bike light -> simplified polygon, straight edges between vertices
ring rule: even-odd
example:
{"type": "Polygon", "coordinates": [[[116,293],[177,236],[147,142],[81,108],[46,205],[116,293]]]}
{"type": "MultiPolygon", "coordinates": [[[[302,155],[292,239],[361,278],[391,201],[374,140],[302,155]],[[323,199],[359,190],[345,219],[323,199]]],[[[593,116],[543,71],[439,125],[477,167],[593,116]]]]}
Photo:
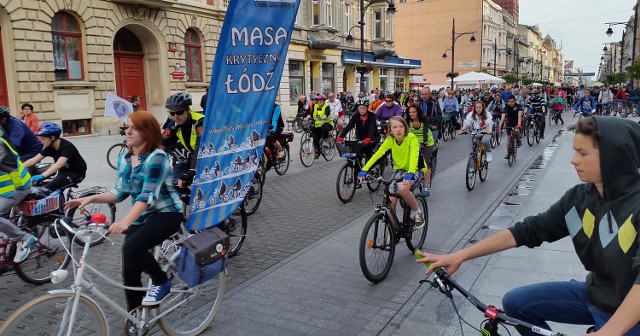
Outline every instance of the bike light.
{"type": "Polygon", "coordinates": [[[55,284],[59,283],[65,280],[68,275],[68,271],[66,270],[56,270],[51,272],[51,282],[55,284]]]}
{"type": "Polygon", "coordinates": [[[91,216],[91,220],[94,224],[95,223],[101,224],[106,223],[106,215],[102,213],[96,213],[91,216]]]}

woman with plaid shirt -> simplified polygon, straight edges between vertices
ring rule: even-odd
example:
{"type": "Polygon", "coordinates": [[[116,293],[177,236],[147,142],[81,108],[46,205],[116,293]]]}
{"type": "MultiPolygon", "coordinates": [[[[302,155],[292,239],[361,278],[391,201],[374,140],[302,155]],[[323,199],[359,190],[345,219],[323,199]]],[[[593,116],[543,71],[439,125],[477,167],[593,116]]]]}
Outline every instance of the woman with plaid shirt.
{"type": "Polygon", "coordinates": [[[129,148],[120,155],[117,165],[118,174],[114,189],[105,193],[72,200],[66,203],[66,208],[81,207],[91,203],[111,203],[120,202],[131,196],[133,207],[124,218],[111,224],[108,231],[117,234],[125,233],[126,235],[122,249],[123,281],[125,286],[142,287],[142,272],[148,273],[153,283],[145,297],[142,291],[125,290],[128,309],[132,310],[141,305],[147,306],[156,305],[169,293],[172,285],[170,280],[149,251],[169,237],[177,231],[183,219],[182,210],[183,205],[171,181],[172,174],[167,154],[160,149],[161,143],[160,125],[151,113],[144,111],[139,111],[130,115],[126,128],[126,137],[129,148]]]}

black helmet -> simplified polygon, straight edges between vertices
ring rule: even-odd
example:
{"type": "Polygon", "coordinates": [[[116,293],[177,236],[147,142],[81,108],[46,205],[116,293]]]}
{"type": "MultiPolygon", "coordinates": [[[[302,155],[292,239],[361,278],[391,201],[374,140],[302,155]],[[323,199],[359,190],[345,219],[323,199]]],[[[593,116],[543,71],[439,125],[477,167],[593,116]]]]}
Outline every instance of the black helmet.
{"type": "Polygon", "coordinates": [[[0,106],[0,119],[8,118],[11,116],[10,112],[10,108],[5,106],[0,106]]]}
{"type": "Polygon", "coordinates": [[[170,96],[167,100],[165,105],[166,109],[171,110],[183,110],[189,108],[192,104],[192,99],[190,95],[186,93],[175,93],[170,96]]]}
{"type": "Polygon", "coordinates": [[[540,92],[536,89],[534,89],[529,93],[533,94],[537,94],[540,92]]]}

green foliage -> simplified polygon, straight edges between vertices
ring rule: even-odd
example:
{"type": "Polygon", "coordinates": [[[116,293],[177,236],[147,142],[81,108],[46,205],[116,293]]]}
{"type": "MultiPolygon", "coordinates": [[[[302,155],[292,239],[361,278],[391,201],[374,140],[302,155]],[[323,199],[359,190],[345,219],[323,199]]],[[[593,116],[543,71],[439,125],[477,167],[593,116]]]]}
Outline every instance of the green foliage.
{"type": "Polygon", "coordinates": [[[531,85],[534,81],[533,80],[528,78],[524,78],[523,80],[523,84],[529,86],[527,85],[531,85]]]}
{"type": "Polygon", "coordinates": [[[628,74],[628,78],[635,79],[640,79],[640,62],[635,61],[631,66],[630,66],[625,69],[627,74],[628,74]]]}
{"type": "Polygon", "coordinates": [[[450,72],[446,74],[446,77],[449,78],[455,78],[459,76],[459,73],[457,72],[450,72]]]}
{"type": "Polygon", "coordinates": [[[508,84],[512,84],[517,82],[517,77],[516,75],[511,73],[508,73],[504,75],[503,74],[502,79],[504,79],[508,84]]]}

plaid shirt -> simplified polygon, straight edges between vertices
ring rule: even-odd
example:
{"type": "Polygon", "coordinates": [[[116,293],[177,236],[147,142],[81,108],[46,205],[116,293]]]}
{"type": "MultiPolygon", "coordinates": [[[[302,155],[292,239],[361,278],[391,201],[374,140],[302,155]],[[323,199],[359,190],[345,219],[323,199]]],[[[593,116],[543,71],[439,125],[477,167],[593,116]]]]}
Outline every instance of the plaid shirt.
{"type": "Polygon", "coordinates": [[[183,204],[173,186],[172,173],[167,154],[163,151],[157,149],[150,153],[146,153],[139,156],[139,163],[136,167],[132,167],[131,162],[131,154],[127,149],[120,155],[117,165],[117,179],[114,187],[111,191],[120,203],[131,195],[132,201],[132,205],[139,201],[147,203],[149,206],[133,224],[136,225],[142,224],[150,215],[160,212],[174,212],[181,213],[183,204]]]}

